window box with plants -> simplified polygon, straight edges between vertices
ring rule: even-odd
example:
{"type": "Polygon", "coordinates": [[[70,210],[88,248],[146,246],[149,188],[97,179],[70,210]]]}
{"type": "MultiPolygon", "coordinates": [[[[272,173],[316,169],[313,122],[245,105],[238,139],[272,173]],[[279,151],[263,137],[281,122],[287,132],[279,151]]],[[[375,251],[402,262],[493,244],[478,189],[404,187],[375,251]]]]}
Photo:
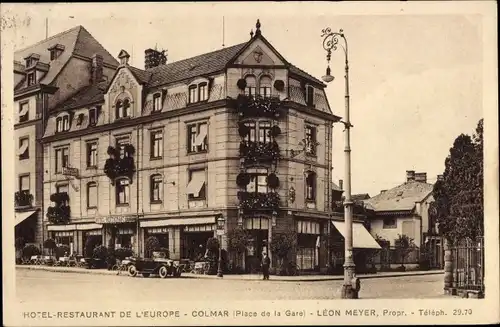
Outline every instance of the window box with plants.
{"type": "Polygon", "coordinates": [[[119,150],[109,145],[107,152],[110,157],[106,160],[104,168],[104,172],[109,179],[110,179],[112,184],[114,184],[115,179],[121,177],[128,177],[131,181],[136,169],[135,164],[133,156],[135,152],[135,148],[131,145],[127,144],[124,149],[124,153],[122,157],[119,150]]]}
{"type": "Polygon", "coordinates": [[[240,118],[257,117],[263,117],[270,118],[279,119],[281,115],[281,111],[282,103],[277,97],[264,97],[256,95],[249,96],[249,95],[240,94],[234,101],[234,104],[240,118]]]}
{"type": "Polygon", "coordinates": [[[67,224],[70,219],[70,215],[69,196],[65,191],[61,193],[55,193],[50,196],[50,201],[54,202],[54,206],[48,207],[46,215],[48,219],[51,224],[67,224]]]}
{"type": "Polygon", "coordinates": [[[278,145],[276,141],[266,143],[262,142],[242,141],[240,144],[240,157],[244,158],[247,162],[256,162],[271,161],[279,159],[280,155],[280,150],[278,145]]]}
{"type": "Polygon", "coordinates": [[[240,201],[240,209],[270,209],[275,210],[279,208],[280,203],[280,199],[279,194],[275,192],[265,193],[260,193],[240,191],[238,193],[238,197],[240,201]]]}
{"type": "Polygon", "coordinates": [[[15,193],[15,206],[18,207],[30,207],[32,206],[33,196],[30,192],[29,190],[23,190],[15,193]]]}

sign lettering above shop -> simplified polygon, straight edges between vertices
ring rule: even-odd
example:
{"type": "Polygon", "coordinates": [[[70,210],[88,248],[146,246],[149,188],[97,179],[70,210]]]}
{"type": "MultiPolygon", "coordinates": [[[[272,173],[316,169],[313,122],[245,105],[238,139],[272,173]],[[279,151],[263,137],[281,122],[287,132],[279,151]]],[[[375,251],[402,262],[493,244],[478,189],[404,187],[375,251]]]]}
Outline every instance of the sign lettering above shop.
{"type": "Polygon", "coordinates": [[[95,221],[96,223],[103,224],[113,224],[124,223],[135,222],[137,218],[134,216],[104,216],[100,217],[97,217],[95,221]]]}

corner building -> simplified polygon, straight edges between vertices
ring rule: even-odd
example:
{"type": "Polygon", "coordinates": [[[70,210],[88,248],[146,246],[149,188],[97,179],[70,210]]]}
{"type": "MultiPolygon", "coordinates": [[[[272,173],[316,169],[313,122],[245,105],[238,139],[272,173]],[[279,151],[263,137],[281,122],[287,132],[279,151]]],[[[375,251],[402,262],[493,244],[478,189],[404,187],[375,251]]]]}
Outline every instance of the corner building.
{"type": "MultiPolygon", "coordinates": [[[[340,118],[333,115],[327,101],[322,82],[289,63],[263,36],[259,24],[250,41],[169,64],[164,53],[150,49],[145,50],[145,70],[129,66],[129,54],[123,49],[118,56],[121,64],[106,85],[94,85],[79,93],[62,105],[50,118],[44,137],[44,199],[52,208],[44,208],[51,218],[46,217],[47,237],[61,236],[60,242],[65,242],[81,254],[87,237],[98,237],[105,245],[114,242],[117,247],[131,247],[136,253],[144,254],[145,239],[154,234],[174,259],[194,259],[203,252],[207,239],[216,235],[217,217],[224,216],[225,234],[222,238],[222,246],[227,250],[229,232],[237,228],[247,229],[252,237],[241,261],[247,271],[252,271],[260,260],[263,251],[268,251],[273,237],[287,230],[297,231],[297,247],[290,253],[302,270],[317,270],[327,265],[327,237],[332,191],[332,124],[340,118]]],[[[272,258],[275,267],[278,259],[272,258]]]]}

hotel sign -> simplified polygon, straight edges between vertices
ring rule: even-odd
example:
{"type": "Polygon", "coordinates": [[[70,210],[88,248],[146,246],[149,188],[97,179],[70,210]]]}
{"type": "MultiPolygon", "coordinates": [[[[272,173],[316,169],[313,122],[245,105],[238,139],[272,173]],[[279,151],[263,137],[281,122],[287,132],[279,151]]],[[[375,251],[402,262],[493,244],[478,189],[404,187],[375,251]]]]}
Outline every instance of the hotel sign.
{"type": "Polygon", "coordinates": [[[99,224],[114,224],[127,223],[134,222],[138,221],[136,216],[102,216],[96,218],[95,222],[99,224]]]}
{"type": "Polygon", "coordinates": [[[77,168],[67,167],[62,167],[62,174],[68,176],[78,177],[79,173],[79,170],[77,168]]]}

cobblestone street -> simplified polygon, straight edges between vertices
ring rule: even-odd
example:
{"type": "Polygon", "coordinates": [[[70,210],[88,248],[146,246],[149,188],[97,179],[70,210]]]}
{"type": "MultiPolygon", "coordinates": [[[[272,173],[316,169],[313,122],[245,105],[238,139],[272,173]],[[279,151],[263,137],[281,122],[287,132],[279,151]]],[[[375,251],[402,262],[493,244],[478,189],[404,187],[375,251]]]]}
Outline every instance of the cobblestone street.
{"type": "MultiPolygon", "coordinates": [[[[228,300],[323,300],[340,298],[340,288],[343,281],[301,281],[297,282],[287,281],[251,281],[223,279],[224,280],[210,279],[180,278],[173,279],[147,278],[139,277],[133,278],[126,276],[85,274],[27,270],[16,270],[16,288],[18,299],[23,302],[34,301],[65,301],[71,295],[71,301],[92,301],[98,298],[105,298],[111,301],[118,301],[125,296],[130,297],[139,302],[146,301],[163,301],[174,295],[176,300],[184,301],[195,300],[206,301],[223,299],[228,300]]],[[[362,289],[360,295],[362,299],[389,298],[399,299],[410,298],[437,298],[443,296],[443,276],[440,274],[430,275],[380,278],[362,280],[362,289]]]]}

